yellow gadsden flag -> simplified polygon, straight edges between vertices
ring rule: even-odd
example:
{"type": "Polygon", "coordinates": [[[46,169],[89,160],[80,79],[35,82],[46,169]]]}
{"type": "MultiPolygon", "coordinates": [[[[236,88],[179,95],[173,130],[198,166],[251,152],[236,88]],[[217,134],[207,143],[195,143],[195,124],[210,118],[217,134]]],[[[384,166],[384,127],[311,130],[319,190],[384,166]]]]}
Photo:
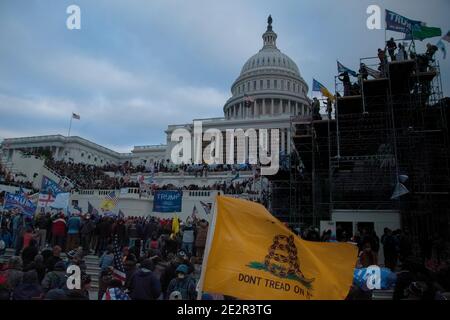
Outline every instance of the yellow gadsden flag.
{"type": "Polygon", "coordinates": [[[102,209],[106,211],[110,211],[114,209],[115,208],[115,204],[112,200],[104,199],[101,204],[100,207],[102,209]]]}
{"type": "Polygon", "coordinates": [[[216,197],[215,216],[212,225],[212,235],[208,242],[207,255],[205,259],[200,287],[205,292],[220,293],[242,299],[251,299],[262,300],[273,299],[294,300],[313,299],[324,300],[345,299],[352,284],[354,268],[357,260],[357,247],[347,243],[330,243],[305,241],[298,237],[275,218],[260,204],[244,200],[221,196],[216,197]]]}

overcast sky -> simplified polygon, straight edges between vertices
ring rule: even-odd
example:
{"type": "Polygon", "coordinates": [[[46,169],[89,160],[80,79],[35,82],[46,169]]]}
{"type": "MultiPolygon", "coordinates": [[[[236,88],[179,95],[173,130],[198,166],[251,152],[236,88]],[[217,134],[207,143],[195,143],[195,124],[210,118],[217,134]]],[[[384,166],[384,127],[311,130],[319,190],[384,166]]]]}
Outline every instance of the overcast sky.
{"type": "MultiPolygon", "coordinates": [[[[344,0],[261,1],[229,0],[216,1],[206,0],[72,0],[0,0],[0,139],[14,137],[53,134],[67,134],[72,111],[81,115],[81,121],[74,120],[71,133],[122,152],[129,152],[134,145],[160,144],[166,141],[164,131],[169,124],[186,123],[193,119],[223,116],[223,106],[230,95],[230,87],[246,60],[262,47],[261,35],[265,31],[267,16],[272,13],[274,30],[278,35],[277,46],[296,62],[303,77],[310,87],[314,77],[330,89],[334,88],[337,59],[348,67],[358,70],[359,57],[375,56],[377,48],[383,46],[386,31],[366,29],[366,9],[369,4],[377,4],[383,9],[390,9],[412,19],[424,21],[430,26],[440,27],[445,34],[450,28],[450,0],[392,0],[388,1],[344,0]],[[66,25],[66,7],[75,3],[81,7],[81,30],[67,30],[66,25]]],[[[444,93],[450,96],[450,55],[445,61],[439,52],[444,93]]],[[[418,52],[424,51],[426,41],[417,43],[418,52]]],[[[388,32],[388,36],[398,37],[402,35],[388,32]]],[[[439,37],[427,40],[435,44],[439,37]]]]}

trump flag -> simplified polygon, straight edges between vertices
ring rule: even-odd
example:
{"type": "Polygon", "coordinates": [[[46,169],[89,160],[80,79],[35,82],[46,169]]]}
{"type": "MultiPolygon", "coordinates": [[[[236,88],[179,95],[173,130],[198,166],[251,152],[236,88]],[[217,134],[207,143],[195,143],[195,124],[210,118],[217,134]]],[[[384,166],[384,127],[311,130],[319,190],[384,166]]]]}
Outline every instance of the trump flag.
{"type": "Polygon", "coordinates": [[[332,300],[345,299],[352,284],[358,250],[355,245],[347,243],[331,243],[306,241],[298,237],[281,222],[271,215],[262,205],[249,201],[222,196],[217,196],[215,206],[214,217],[208,237],[206,257],[203,264],[200,288],[204,292],[217,293],[232,296],[241,299],[264,300],[271,299],[294,300],[332,300]]]}

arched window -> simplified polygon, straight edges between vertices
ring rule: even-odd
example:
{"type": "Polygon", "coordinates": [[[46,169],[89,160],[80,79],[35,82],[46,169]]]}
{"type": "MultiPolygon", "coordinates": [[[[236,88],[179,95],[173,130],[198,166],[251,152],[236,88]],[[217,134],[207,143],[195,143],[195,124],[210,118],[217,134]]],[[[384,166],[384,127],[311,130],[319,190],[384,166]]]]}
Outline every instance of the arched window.
{"type": "Polygon", "coordinates": [[[267,87],[269,90],[270,86],[270,80],[267,80],[267,87]]]}
{"type": "Polygon", "coordinates": [[[277,89],[278,87],[278,85],[277,80],[274,80],[274,88],[277,89]]]}
{"type": "Polygon", "coordinates": [[[291,89],[291,84],[288,80],[287,85],[287,90],[290,91],[291,89]]]}
{"type": "Polygon", "coordinates": [[[260,85],[259,83],[260,89],[261,91],[263,88],[263,80],[260,80],[260,85]]]}

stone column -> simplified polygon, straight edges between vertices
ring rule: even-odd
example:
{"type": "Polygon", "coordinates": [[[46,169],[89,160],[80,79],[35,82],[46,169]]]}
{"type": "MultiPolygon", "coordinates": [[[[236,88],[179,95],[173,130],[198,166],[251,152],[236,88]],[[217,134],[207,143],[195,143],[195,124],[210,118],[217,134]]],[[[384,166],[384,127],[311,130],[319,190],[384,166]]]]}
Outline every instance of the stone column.
{"type": "Polygon", "coordinates": [[[286,129],[284,128],[280,128],[280,133],[281,137],[280,142],[280,151],[283,152],[285,151],[285,137],[286,129]]]}
{"type": "Polygon", "coordinates": [[[265,115],[266,113],[266,108],[265,97],[262,102],[262,114],[260,115],[265,115]]]}
{"type": "Polygon", "coordinates": [[[272,97],[271,102],[271,109],[270,114],[273,115],[274,115],[274,100],[272,97]]]}

